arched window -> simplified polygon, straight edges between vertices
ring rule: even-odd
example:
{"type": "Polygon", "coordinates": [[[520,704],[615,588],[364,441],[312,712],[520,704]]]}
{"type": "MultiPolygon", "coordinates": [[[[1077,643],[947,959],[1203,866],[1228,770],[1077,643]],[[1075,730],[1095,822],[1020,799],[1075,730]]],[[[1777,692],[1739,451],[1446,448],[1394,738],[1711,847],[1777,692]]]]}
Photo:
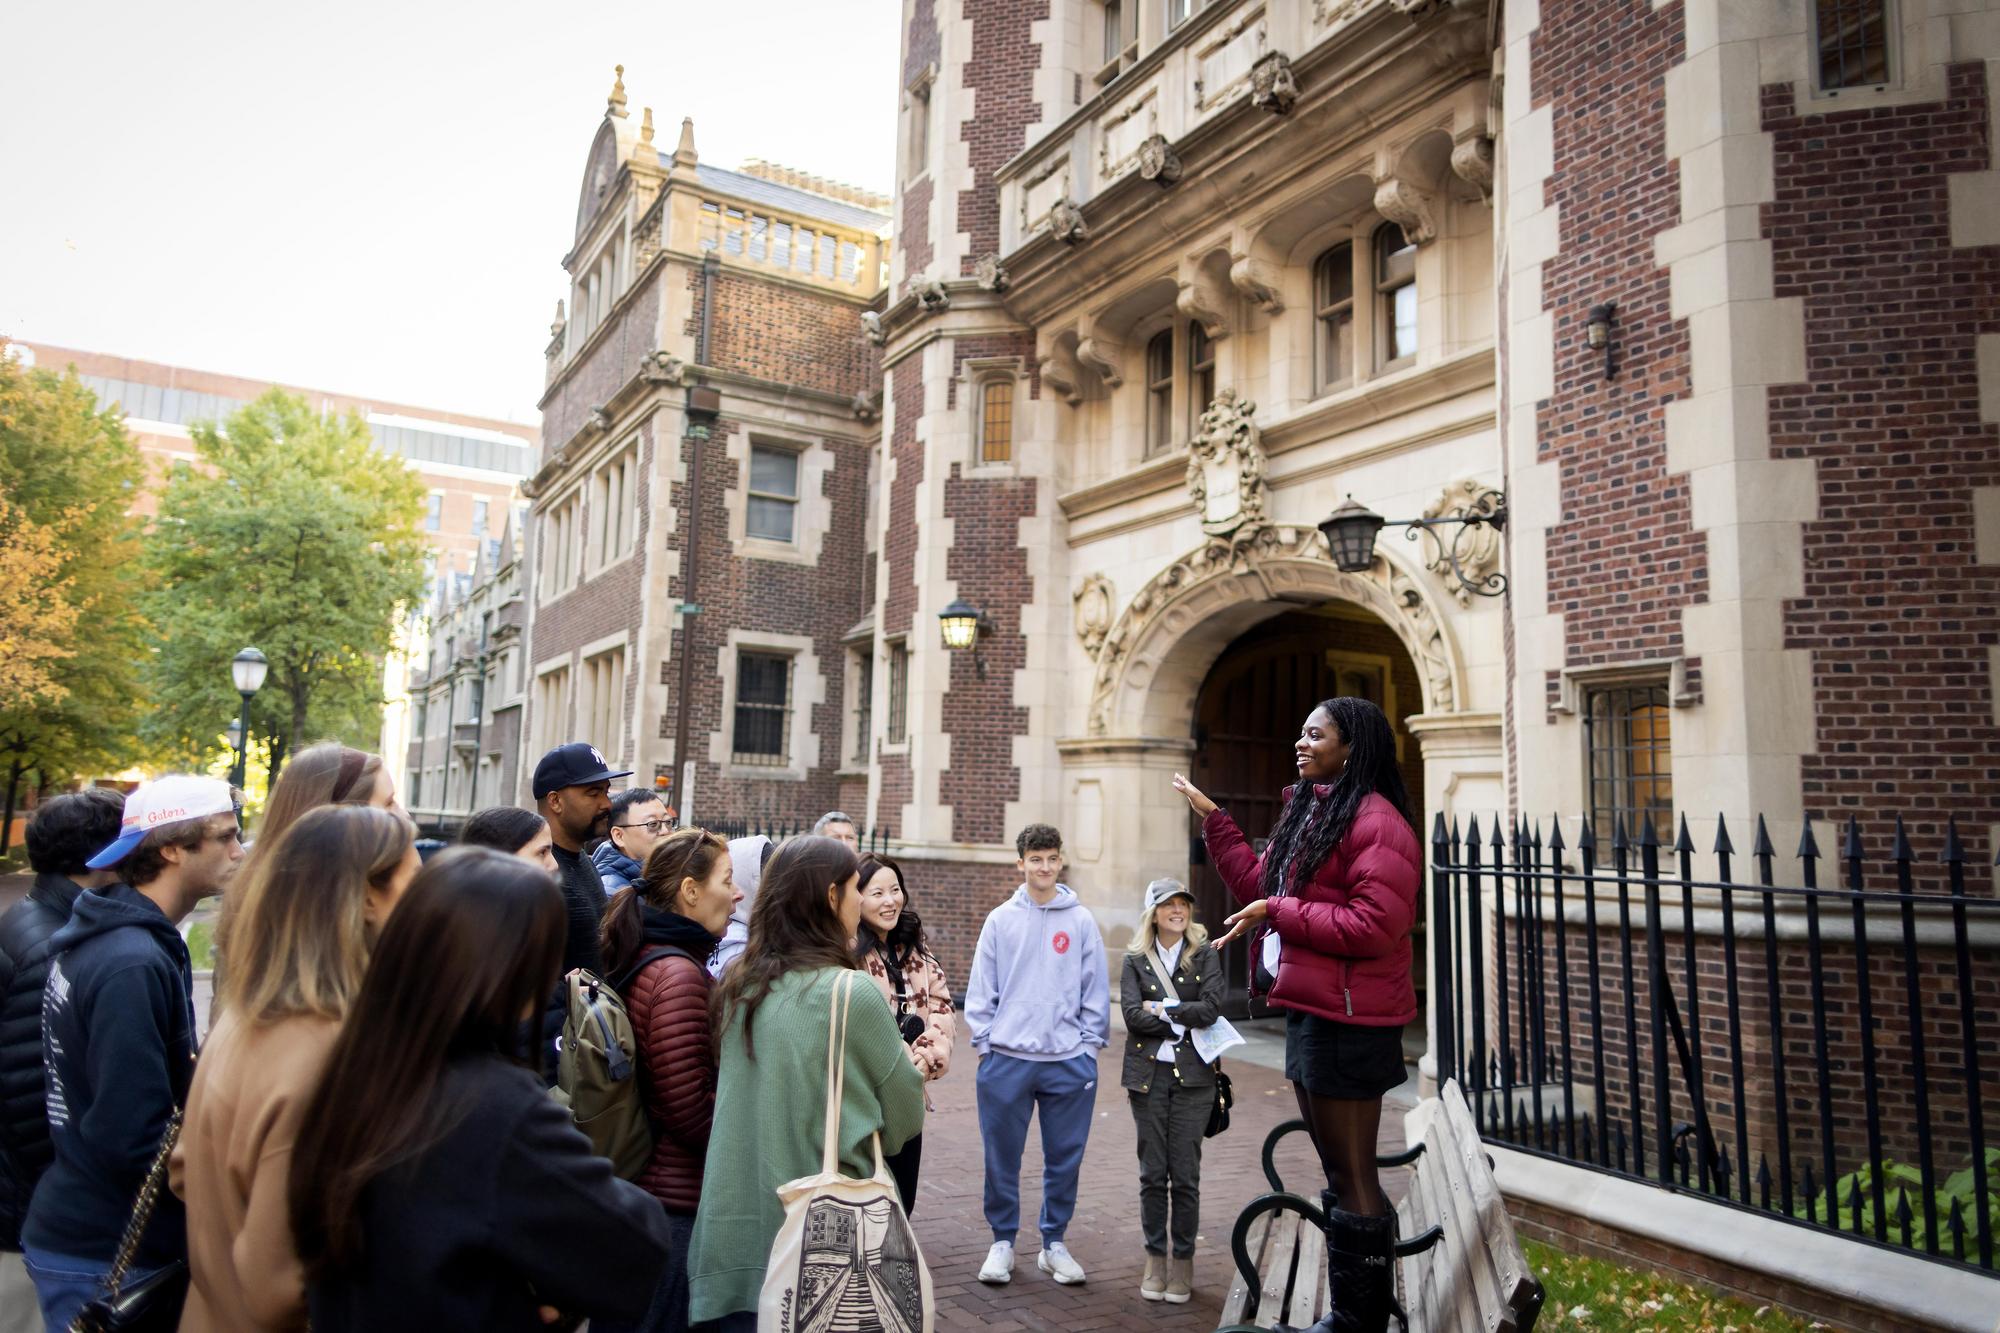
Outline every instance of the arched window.
{"type": "Polygon", "coordinates": [[[1417,291],[1415,277],[1416,247],[1407,240],[1401,227],[1394,223],[1385,223],[1375,231],[1372,243],[1377,304],[1377,321],[1381,363],[1385,368],[1414,357],[1417,349],[1417,291]]]}
{"type": "Polygon", "coordinates": [[[1354,377],[1354,300],[1353,243],[1345,242],[1322,253],[1314,263],[1315,389],[1318,394],[1351,383],[1354,377]]]}
{"type": "Polygon", "coordinates": [[[1188,403],[1189,429],[1190,437],[1198,430],[1200,416],[1214,399],[1216,359],[1214,345],[1200,322],[1190,321],[1188,328],[1188,351],[1190,375],[1190,391],[1188,403]]]}
{"type": "Polygon", "coordinates": [[[1005,463],[1011,461],[1012,425],[1015,383],[1006,377],[986,380],[982,386],[979,425],[979,462],[984,463],[1005,463]]]}
{"type": "Polygon", "coordinates": [[[1173,334],[1170,327],[1153,336],[1146,346],[1146,452],[1149,456],[1165,450],[1170,443],[1171,415],[1173,392],[1173,334]]]}

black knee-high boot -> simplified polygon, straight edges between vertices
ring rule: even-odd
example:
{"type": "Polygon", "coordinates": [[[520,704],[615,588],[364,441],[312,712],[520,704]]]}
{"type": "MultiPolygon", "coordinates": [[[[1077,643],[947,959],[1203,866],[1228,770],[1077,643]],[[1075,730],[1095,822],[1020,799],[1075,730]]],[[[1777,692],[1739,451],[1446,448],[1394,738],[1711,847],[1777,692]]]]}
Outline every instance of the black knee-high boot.
{"type": "Polygon", "coordinates": [[[1275,1333],[1385,1333],[1394,1305],[1394,1252],[1396,1217],[1393,1213],[1373,1216],[1350,1213],[1337,1208],[1331,1191],[1322,1194],[1322,1207],[1328,1219],[1326,1234],[1331,1307],[1328,1314],[1308,1329],[1294,1330],[1283,1324],[1275,1326],[1275,1333]]]}

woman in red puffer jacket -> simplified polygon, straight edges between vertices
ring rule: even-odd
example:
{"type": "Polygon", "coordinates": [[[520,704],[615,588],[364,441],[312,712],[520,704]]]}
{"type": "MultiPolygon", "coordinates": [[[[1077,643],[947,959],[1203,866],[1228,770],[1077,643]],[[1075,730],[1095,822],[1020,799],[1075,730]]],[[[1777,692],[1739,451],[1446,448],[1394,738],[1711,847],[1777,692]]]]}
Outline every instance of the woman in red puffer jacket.
{"type": "Polygon", "coordinates": [[[1378,1333],[1388,1325],[1393,1279],[1394,1217],[1376,1175],[1375,1154],[1383,1094],[1404,1080],[1400,1029],[1417,1017],[1409,944],[1423,867],[1389,723],[1379,707],[1363,699],[1342,697],[1324,701],[1306,718],[1295,748],[1298,783],[1283,791],[1283,812],[1260,858],[1229,815],[1179,774],[1173,783],[1201,818],[1209,857],[1242,907],[1214,948],[1250,934],[1252,990],[1288,1013],[1286,1071],[1326,1175],[1325,1209],[1333,1310],[1312,1333],[1378,1333]]]}
{"type": "Polygon", "coordinates": [[[598,1333],[680,1333],[688,1327],[687,1250],[700,1197],[718,1083],[708,1014],[711,979],[705,966],[742,894],[735,886],[729,846],[714,833],[687,827],[668,836],[650,852],[637,882],[615,894],[606,912],[600,937],[607,978],[624,998],[634,1037],[646,1105],[656,1133],[652,1157],[634,1181],[657,1199],[666,1213],[673,1249],[645,1319],[634,1326],[592,1320],[598,1333]]]}

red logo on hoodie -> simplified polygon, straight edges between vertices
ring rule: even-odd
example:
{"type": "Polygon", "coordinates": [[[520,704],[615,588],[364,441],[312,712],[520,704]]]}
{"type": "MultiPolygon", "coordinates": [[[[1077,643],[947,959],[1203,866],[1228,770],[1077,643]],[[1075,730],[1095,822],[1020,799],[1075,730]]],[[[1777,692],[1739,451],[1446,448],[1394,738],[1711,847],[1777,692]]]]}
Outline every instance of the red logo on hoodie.
{"type": "Polygon", "coordinates": [[[1067,954],[1071,944],[1071,937],[1067,932],[1059,931],[1052,937],[1051,944],[1057,954],[1067,954]]]}

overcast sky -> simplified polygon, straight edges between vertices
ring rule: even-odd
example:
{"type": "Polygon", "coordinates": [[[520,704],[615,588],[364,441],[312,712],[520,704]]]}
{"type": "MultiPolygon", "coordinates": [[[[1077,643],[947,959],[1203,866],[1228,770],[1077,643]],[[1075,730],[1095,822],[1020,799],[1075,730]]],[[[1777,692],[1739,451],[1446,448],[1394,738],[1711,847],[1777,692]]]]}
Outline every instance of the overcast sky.
{"type": "Polygon", "coordinates": [[[647,104],[668,150],[684,115],[694,116],[701,159],[730,168],[753,155],[885,192],[891,187],[896,109],[897,3],[881,0],[850,6],[776,0],[551,5],[510,0],[354,0],[315,7],[195,0],[169,4],[70,0],[8,6],[0,68],[0,334],[436,408],[535,421],[549,320],[567,282],[558,264],[569,245],[585,157],[620,62],[635,124],[647,104]]]}

